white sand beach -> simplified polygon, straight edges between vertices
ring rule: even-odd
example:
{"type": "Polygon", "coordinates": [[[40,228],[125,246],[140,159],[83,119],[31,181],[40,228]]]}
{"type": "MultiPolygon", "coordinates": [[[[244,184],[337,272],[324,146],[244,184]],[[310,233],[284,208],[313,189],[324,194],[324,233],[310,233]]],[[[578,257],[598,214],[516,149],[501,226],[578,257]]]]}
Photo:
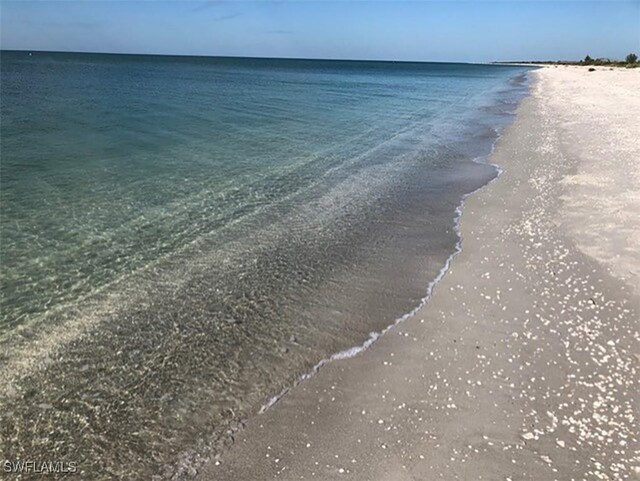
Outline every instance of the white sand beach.
{"type": "Polygon", "coordinates": [[[640,231],[640,69],[623,69],[559,67],[534,70],[532,93],[519,107],[517,118],[500,139],[491,161],[505,169],[501,177],[466,200],[461,220],[462,250],[424,308],[389,332],[360,355],[328,364],[316,375],[296,387],[273,407],[249,420],[229,450],[209,461],[199,473],[199,480],[332,479],[375,480],[553,480],[640,479],[639,407],[640,231]]]}

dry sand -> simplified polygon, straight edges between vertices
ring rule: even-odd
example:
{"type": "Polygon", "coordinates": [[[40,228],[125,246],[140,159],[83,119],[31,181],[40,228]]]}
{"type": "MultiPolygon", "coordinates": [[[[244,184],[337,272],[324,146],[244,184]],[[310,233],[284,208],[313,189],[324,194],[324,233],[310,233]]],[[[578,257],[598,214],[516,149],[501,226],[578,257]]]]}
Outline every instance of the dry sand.
{"type": "Polygon", "coordinates": [[[237,436],[234,447],[202,468],[199,480],[332,479],[375,480],[553,480],[640,479],[638,428],[640,347],[637,330],[640,310],[639,203],[640,70],[596,70],[566,67],[537,70],[531,96],[521,104],[516,122],[505,131],[492,160],[506,169],[500,178],[467,200],[461,221],[463,249],[423,310],[390,331],[366,351],[354,358],[330,363],[311,379],[302,383],[268,411],[253,418],[237,436]]]}

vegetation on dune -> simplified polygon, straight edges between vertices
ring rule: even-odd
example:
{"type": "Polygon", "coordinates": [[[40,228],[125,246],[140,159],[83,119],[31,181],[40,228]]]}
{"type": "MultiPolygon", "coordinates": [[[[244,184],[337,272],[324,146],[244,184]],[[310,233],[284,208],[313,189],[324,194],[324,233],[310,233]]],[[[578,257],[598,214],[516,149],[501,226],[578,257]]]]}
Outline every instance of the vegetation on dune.
{"type": "Polygon", "coordinates": [[[606,58],[599,58],[593,59],[588,55],[582,60],[579,62],[583,65],[600,65],[616,67],[636,67],[638,63],[638,57],[635,53],[631,53],[623,60],[613,60],[606,58]]]}
{"type": "MultiPolygon", "coordinates": [[[[586,55],[584,59],[579,61],[565,61],[561,60],[555,61],[550,60],[542,61],[507,62],[499,62],[502,63],[513,63],[536,64],[565,65],[603,66],[610,67],[618,67],[635,68],[640,67],[640,63],[638,61],[638,57],[635,53],[631,53],[626,56],[625,60],[614,60],[607,58],[592,58],[590,55],[586,55]]],[[[594,71],[591,68],[590,71],[594,71]]]]}
{"type": "Polygon", "coordinates": [[[635,53],[631,53],[626,56],[624,61],[617,60],[613,60],[606,58],[598,58],[594,59],[587,55],[579,64],[585,65],[608,66],[624,66],[633,68],[637,66],[638,62],[638,57],[635,53]]]}

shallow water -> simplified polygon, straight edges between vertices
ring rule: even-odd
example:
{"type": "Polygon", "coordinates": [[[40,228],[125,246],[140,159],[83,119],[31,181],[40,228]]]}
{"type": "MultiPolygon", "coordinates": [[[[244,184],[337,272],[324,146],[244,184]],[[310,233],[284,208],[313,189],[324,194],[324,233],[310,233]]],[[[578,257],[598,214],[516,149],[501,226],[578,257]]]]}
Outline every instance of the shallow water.
{"type": "Polygon", "coordinates": [[[359,344],[416,305],[455,247],[454,215],[461,198],[495,176],[493,167],[474,161],[486,154],[527,89],[525,68],[496,66],[64,54],[2,52],[1,214],[2,244],[0,350],[2,360],[0,409],[3,450],[8,459],[74,460],[91,479],[183,475],[237,421],[257,411],[263,403],[331,353],[359,344]]]}

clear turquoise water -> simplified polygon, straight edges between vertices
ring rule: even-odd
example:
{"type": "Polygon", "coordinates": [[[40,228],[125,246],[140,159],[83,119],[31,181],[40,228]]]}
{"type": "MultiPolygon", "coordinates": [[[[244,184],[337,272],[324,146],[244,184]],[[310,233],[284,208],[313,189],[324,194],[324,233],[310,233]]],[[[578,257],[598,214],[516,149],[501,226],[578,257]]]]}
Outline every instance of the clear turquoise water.
{"type": "Polygon", "coordinates": [[[0,342],[4,391],[0,394],[3,446],[11,458],[45,458],[56,449],[56,458],[78,460],[92,479],[108,479],[132,472],[137,476],[177,473],[185,458],[215,449],[229,425],[255,412],[259,406],[327,355],[360,343],[418,304],[455,245],[454,212],[462,197],[494,177],[493,167],[473,161],[487,154],[527,87],[522,68],[473,65],[206,58],[2,52],[0,171],[2,246],[0,342]]]}

